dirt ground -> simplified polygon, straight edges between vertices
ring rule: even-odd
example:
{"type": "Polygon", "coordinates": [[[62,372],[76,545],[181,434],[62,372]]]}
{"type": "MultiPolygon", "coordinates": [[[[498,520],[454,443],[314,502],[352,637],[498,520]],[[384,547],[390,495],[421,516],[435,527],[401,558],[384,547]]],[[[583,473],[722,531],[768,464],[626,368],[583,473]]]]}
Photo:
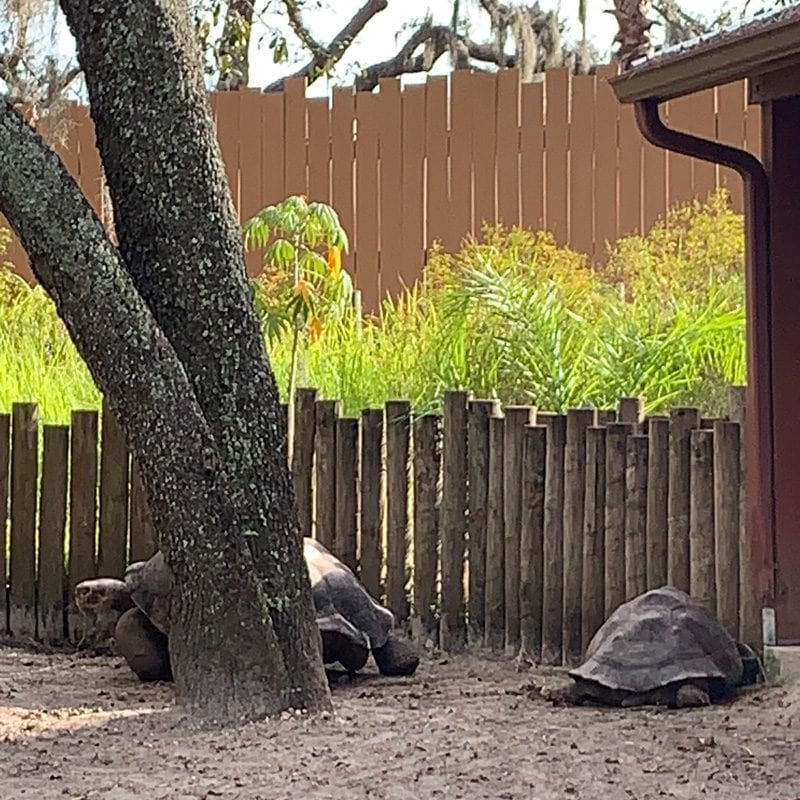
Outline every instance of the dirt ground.
{"type": "Polygon", "coordinates": [[[234,730],[203,730],[189,724],[174,704],[170,685],[141,685],[119,659],[45,655],[0,646],[0,797],[13,798],[104,800],[202,798],[281,800],[285,798],[401,800],[501,799],[506,800],[648,800],[652,798],[751,800],[800,800],[800,687],[777,687],[741,699],[729,706],[698,710],[619,710],[554,707],[536,692],[530,675],[515,672],[512,663],[468,657],[425,661],[412,679],[382,679],[375,675],[334,687],[335,714],[328,720],[291,719],[250,725],[234,730]]]}

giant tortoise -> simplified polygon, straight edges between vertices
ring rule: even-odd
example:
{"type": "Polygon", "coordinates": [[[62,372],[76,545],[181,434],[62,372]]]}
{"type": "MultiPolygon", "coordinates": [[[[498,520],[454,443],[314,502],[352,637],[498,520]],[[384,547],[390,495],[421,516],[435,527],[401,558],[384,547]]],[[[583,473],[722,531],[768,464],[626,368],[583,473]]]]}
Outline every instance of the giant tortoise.
{"type": "Polygon", "coordinates": [[[588,646],[584,662],[568,673],[574,681],[566,690],[552,698],[576,703],[591,702],[610,706],[662,705],[674,708],[707,705],[732,696],[739,687],[763,679],[759,661],[750,648],[734,640],[702,601],[670,586],[664,586],[647,592],[618,607],[597,632],[588,646]]]}
{"type": "MultiPolygon", "coordinates": [[[[318,628],[322,642],[323,660],[326,665],[338,663],[352,674],[365,666],[371,652],[381,674],[389,676],[412,675],[419,664],[419,658],[410,642],[395,632],[393,614],[374,600],[349,568],[314,539],[304,538],[304,558],[309,574],[318,628]]],[[[84,612],[96,612],[97,607],[122,609],[114,630],[115,647],[142,681],[172,680],[167,641],[170,627],[170,608],[173,579],[162,553],[158,552],[148,560],[134,563],[127,568],[124,582],[106,578],[84,581],[75,588],[75,603],[84,612]]]]}

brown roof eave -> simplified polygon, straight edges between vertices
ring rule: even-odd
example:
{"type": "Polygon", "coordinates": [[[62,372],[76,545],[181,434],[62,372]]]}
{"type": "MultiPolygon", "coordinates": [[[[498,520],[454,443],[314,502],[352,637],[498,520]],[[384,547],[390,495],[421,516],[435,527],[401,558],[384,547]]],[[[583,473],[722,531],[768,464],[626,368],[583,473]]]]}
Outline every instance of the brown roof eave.
{"type": "Polygon", "coordinates": [[[800,14],[796,10],[784,20],[743,26],[739,29],[700,41],[683,49],[657,55],[644,63],[609,80],[620,103],[631,103],[647,99],[664,101],[734,81],[794,65],[800,66],[800,14]]]}

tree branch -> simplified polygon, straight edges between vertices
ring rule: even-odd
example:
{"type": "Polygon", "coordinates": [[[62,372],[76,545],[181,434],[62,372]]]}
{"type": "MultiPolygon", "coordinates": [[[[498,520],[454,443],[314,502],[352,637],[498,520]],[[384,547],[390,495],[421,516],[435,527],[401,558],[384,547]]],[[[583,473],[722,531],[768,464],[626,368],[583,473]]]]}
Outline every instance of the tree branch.
{"type": "MultiPolygon", "coordinates": [[[[354,40],[370,20],[388,6],[388,0],[368,0],[336,35],[327,46],[322,46],[313,38],[302,20],[296,0],[283,0],[289,14],[290,23],[294,32],[311,52],[312,56],[308,63],[287,78],[307,77],[310,83],[330,70],[342,57],[354,40]]],[[[264,92],[280,91],[283,87],[286,78],[282,78],[264,87],[264,92]]]]}

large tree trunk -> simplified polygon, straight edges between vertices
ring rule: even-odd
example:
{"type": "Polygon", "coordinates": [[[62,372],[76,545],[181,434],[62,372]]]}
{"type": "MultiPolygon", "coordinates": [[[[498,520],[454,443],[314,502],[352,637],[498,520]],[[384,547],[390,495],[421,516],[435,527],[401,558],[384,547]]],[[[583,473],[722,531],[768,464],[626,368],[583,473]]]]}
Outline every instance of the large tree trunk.
{"type": "Polygon", "coordinates": [[[170,646],[179,700],[215,719],[229,721],[273,714],[298,703],[267,613],[270,601],[264,594],[235,513],[231,477],[177,355],[134,286],[118,254],[82,194],[57,157],[5,99],[0,99],[0,208],[24,244],[39,282],[49,293],[101,391],[107,396],[141,469],[155,524],[158,528],[177,583],[170,646]]]}
{"type": "Polygon", "coordinates": [[[220,451],[224,468],[231,477],[237,529],[245,531],[270,605],[270,614],[296,694],[306,708],[325,707],[330,698],[318,650],[317,633],[286,451],[286,430],[245,272],[242,238],[227,182],[202,80],[200,57],[185,0],[61,0],[85,75],[98,142],[115,211],[116,231],[124,264],[183,365],[220,451]]]}

